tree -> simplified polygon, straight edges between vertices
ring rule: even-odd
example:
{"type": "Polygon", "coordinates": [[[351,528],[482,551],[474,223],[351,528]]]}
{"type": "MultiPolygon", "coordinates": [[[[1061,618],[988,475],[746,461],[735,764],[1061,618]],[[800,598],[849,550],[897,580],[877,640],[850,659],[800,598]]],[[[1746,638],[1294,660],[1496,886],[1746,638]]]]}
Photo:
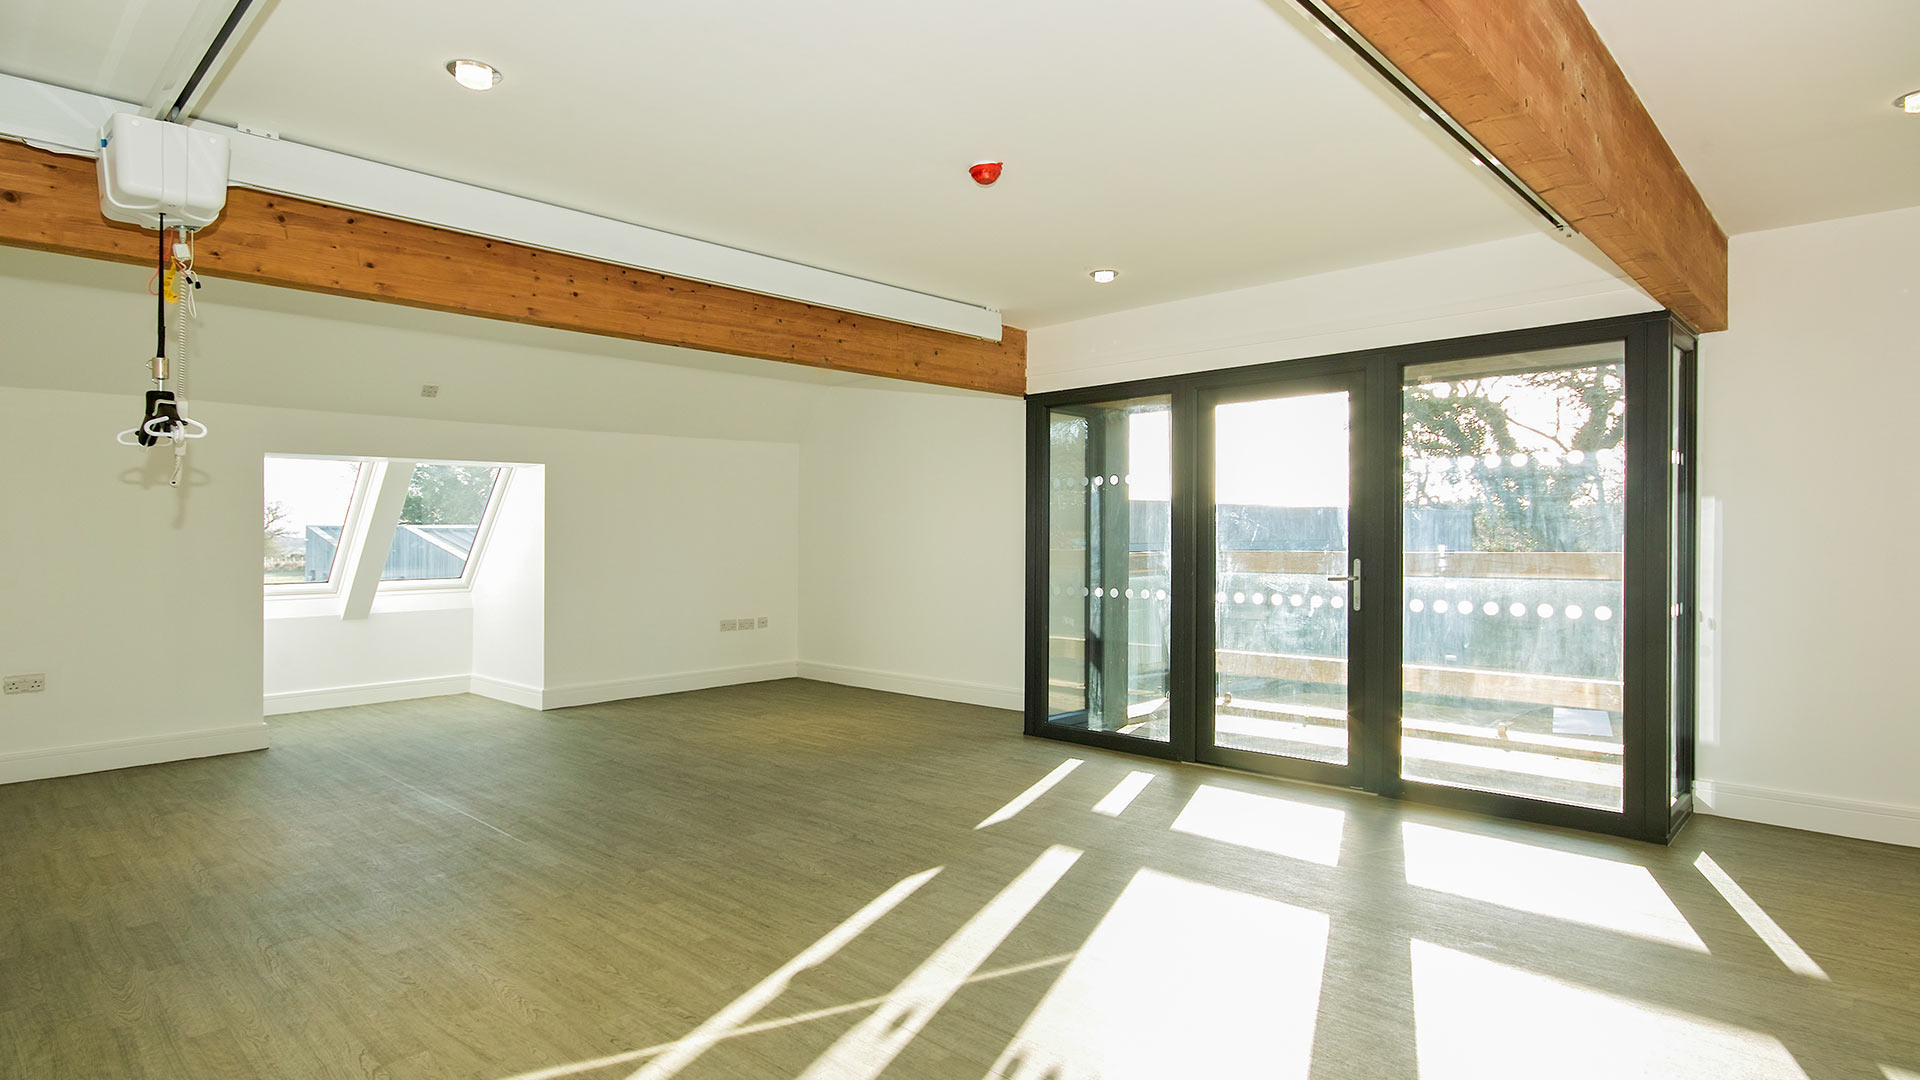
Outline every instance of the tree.
{"type": "Polygon", "coordinates": [[[272,558],[278,553],[279,542],[291,536],[293,531],[290,526],[286,524],[287,512],[280,502],[269,502],[265,504],[263,532],[265,557],[272,558]]]}
{"type": "Polygon", "coordinates": [[[1482,550],[1581,551],[1597,538],[1617,536],[1616,507],[1610,505],[1600,452],[1620,447],[1625,433],[1624,369],[1619,363],[1411,386],[1405,393],[1406,445],[1413,458],[1455,462],[1443,470],[1408,468],[1406,497],[1409,507],[1472,506],[1476,546],[1482,550]],[[1560,451],[1557,460],[1545,460],[1535,453],[1543,442],[1560,451]],[[1526,454],[1525,465],[1511,465],[1514,454],[1526,454]]]}
{"type": "Polygon", "coordinates": [[[415,467],[400,517],[403,523],[424,525],[441,524],[473,525],[479,522],[486,506],[497,469],[450,465],[424,465],[415,467]]]}

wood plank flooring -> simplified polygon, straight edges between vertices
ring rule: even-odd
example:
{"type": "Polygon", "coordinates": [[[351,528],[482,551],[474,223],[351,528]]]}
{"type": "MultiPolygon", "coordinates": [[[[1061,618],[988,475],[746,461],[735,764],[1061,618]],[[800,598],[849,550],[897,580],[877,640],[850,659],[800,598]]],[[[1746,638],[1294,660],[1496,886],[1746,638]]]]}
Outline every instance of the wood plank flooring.
{"type": "Polygon", "coordinates": [[[1671,849],[1463,816],[1352,794],[1024,739],[1011,713],[792,680],[540,713],[468,696],[275,717],[272,751],[0,787],[0,1077],[132,1077],[832,1078],[1407,1077],[1805,1077],[1811,1080],[1909,1080],[1920,1075],[1920,851],[1702,818],[1671,849]]]}

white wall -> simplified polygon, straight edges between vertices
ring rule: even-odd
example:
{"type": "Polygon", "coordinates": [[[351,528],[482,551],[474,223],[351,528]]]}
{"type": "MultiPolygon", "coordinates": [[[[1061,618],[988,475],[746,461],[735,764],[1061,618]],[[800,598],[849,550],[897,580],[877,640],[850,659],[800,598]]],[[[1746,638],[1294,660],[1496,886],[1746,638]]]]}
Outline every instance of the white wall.
{"type": "Polygon", "coordinates": [[[365,619],[345,620],[336,613],[279,616],[270,609],[263,627],[263,693],[267,715],[468,691],[474,666],[475,610],[463,594],[450,606],[418,610],[376,610],[365,619]]]}
{"type": "Polygon", "coordinates": [[[1702,672],[1717,707],[1702,717],[1698,764],[1701,801],[1717,813],[1901,843],[1920,844],[1920,709],[1913,685],[1914,615],[1920,611],[1920,575],[1913,572],[1920,539],[1920,505],[1910,473],[1915,423],[1910,377],[1920,353],[1920,294],[1913,271],[1920,245],[1920,208],[1736,236],[1731,241],[1731,330],[1702,339],[1699,482],[1725,519],[1718,554],[1719,610],[1702,609],[1714,622],[1719,669],[1702,672]]]}
{"type": "MultiPolygon", "coordinates": [[[[0,782],[264,746],[262,591],[257,567],[263,455],[281,453],[528,462],[545,466],[544,656],[507,661],[504,640],[471,630],[487,642],[482,669],[519,662],[502,680],[517,683],[537,668],[546,706],[792,674],[798,656],[798,436],[819,384],[568,349],[577,335],[531,335],[503,326],[501,342],[473,336],[473,320],[357,304],[319,314],[279,309],[273,293],[213,281],[202,298],[204,332],[194,365],[194,412],[213,432],[191,448],[189,480],[178,492],[164,485],[168,456],[115,446],[112,434],[137,420],[151,316],[140,271],[32,253],[0,251],[0,405],[25,456],[0,474],[0,673],[47,672],[46,693],[0,698],[0,782]],[[720,634],[719,619],[768,615],[768,630],[720,634]],[[356,413],[273,407],[267,401],[366,406],[356,413]],[[442,399],[420,399],[418,385],[441,381],[442,399]],[[475,421],[494,415],[520,420],[515,426],[475,421]],[[574,420],[610,430],[560,430],[574,420]]],[[[377,682],[390,626],[375,615],[330,670],[313,669],[275,689],[308,690],[336,678],[377,682]]],[[[412,667],[413,678],[461,668],[457,650],[412,667]]]]}
{"type": "MultiPolygon", "coordinates": [[[[0,409],[19,455],[0,480],[0,672],[47,674],[44,694],[0,696],[0,783],[262,747],[267,735],[261,716],[261,622],[257,563],[260,467],[246,440],[204,441],[186,487],[177,492],[165,487],[168,464],[156,454],[144,469],[141,457],[113,442],[112,433],[128,425],[129,398],[0,388],[0,409]]],[[[5,306],[7,363],[17,356],[24,310],[5,306]]]]}
{"type": "Polygon", "coordinates": [[[841,389],[819,397],[802,450],[801,555],[802,675],[838,682],[1017,710],[1022,702],[1024,479],[1024,401],[982,394],[841,389]]]}
{"type": "Polygon", "coordinates": [[[1581,240],[1564,240],[1541,233],[1142,308],[1034,330],[1029,335],[1029,391],[1034,392],[1217,369],[1658,310],[1658,306],[1581,240]]]}
{"type": "Polygon", "coordinates": [[[547,462],[546,706],[550,707],[794,675],[798,639],[798,447],[790,443],[755,443],[569,432],[574,468],[549,455],[547,462]],[[768,616],[768,629],[721,633],[721,619],[768,616]]]}
{"type": "Polygon", "coordinates": [[[472,684],[476,691],[529,707],[540,708],[544,704],[546,592],[545,467],[529,466],[516,469],[506,490],[473,583],[471,658],[472,684]]]}

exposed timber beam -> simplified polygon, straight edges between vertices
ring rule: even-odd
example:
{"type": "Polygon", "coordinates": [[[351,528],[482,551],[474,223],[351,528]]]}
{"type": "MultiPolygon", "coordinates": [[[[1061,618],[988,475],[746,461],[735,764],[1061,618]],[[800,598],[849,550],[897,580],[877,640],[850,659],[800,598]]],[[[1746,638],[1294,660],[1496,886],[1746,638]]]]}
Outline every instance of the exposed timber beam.
{"type": "Polygon", "coordinates": [[[1727,237],[1576,0],[1297,0],[1332,12],[1654,298],[1702,333],[1727,327],[1727,237]]]}
{"type": "MultiPolygon", "coordinates": [[[[198,235],[195,268],[211,276],[828,369],[1013,395],[1025,394],[1025,332],[1008,326],[996,342],[780,299],[297,199],[232,188],[221,220],[198,235]]],[[[153,233],[100,217],[94,161],[0,141],[0,244],[145,265],[153,259],[153,233]]]]}

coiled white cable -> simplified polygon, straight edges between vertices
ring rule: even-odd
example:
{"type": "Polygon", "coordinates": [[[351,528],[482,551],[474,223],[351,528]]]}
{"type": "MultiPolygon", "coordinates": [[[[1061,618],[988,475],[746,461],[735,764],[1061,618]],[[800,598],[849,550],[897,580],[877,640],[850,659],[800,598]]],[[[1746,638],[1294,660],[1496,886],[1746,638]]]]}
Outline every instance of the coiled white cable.
{"type": "Polygon", "coordinates": [[[188,398],[188,327],[191,290],[191,283],[185,274],[176,274],[177,288],[185,288],[180,300],[176,305],[177,352],[173,361],[173,372],[175,383],[175,397],[184,403],[188,398]]]}

